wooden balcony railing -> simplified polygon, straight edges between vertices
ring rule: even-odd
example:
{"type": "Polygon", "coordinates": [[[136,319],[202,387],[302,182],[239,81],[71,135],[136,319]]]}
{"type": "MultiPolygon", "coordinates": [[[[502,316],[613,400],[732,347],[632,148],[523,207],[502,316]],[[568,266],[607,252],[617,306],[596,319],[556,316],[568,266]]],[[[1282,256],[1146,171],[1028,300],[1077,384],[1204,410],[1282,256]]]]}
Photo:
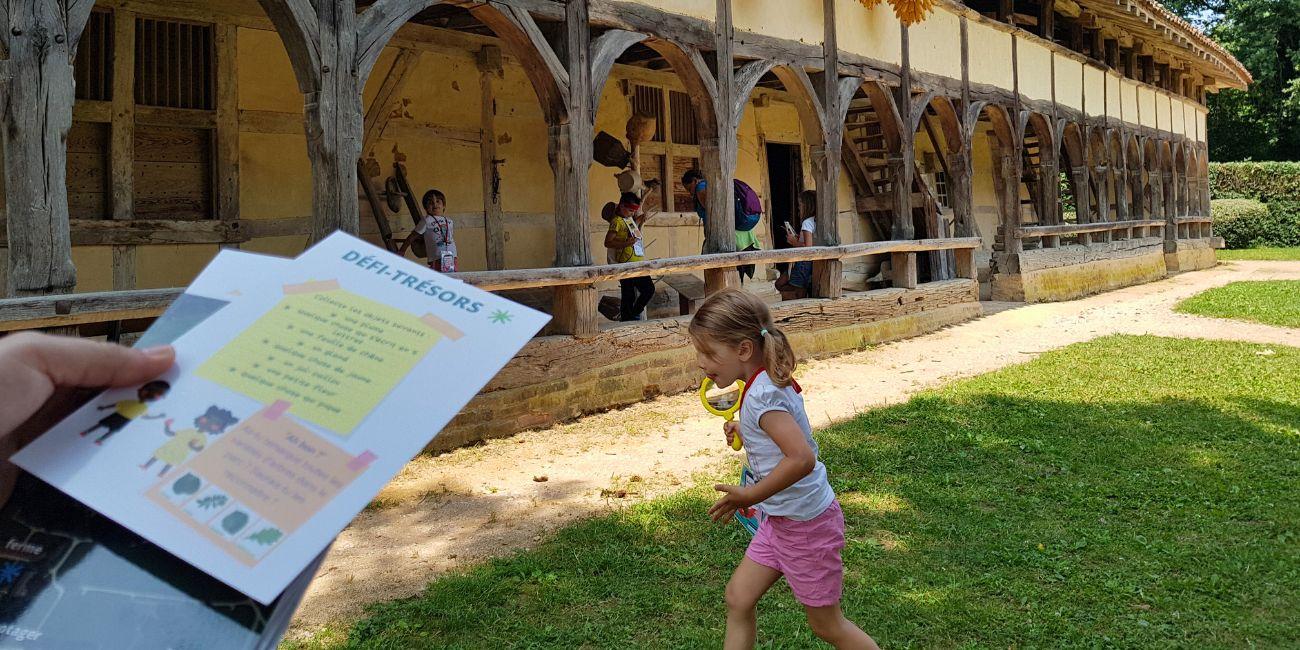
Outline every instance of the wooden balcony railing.
{"type": "MultiPolygon", "coordinates": [[[[554,307],[557,333],[573,334],[588,333],[598,326],[595,284],[633,277],[726,269],[740,265],[808,261],[842,260],[873,255],[890,255],[894,287],[915,288],[917,284],[916,253],[953,250],[956,262],[956,277],[975,279],[973,252],[980,244],[979,238],[962,238],[872,242],[832,246],[717,254],[650,260],[642,262],[575,267],[468,272],[453,275],[460,280],[488,291],[500,291],[546,287],[556,288],[554,307]]],[[[137,321],[141,328],[164,311],[184,289],[182,288],[97,292],[21,298],[0,299],[0,332],[80,326],[83,334],[95,335],[120,330],[123,322],[137,321]]]]}

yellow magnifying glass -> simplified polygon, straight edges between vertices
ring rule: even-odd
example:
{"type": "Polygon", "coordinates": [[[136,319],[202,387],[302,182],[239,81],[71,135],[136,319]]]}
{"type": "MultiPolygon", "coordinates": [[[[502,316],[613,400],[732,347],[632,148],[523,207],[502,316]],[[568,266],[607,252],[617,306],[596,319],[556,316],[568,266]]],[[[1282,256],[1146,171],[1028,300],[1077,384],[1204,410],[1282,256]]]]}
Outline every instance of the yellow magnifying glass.
{"type": "MultiPolygon", "coordinates": [[[[741,405],[745,387],[745,381],[737,380],[738,391],[736,399],[727,409],[718,409],[709,398],[709,391],[717,386],[706,376],[701,383],[699,395],[702,404],[709,413],[723,418],[729,422],[733,420],[741,405]]],[[[743,445],[740,435],[735,435],[731,446],[735,451],[740,451],[743,445]]]]}

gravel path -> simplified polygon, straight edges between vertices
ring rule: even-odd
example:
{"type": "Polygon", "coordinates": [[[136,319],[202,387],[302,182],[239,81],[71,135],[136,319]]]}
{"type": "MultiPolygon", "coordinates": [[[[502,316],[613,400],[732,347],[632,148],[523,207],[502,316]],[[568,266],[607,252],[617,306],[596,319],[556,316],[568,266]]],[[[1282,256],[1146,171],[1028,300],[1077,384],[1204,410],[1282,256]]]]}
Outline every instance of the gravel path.
{"type": "MultiPolygon", "coordinates": [[[[300,636],[326,625],[339,625],[360,615],[365,604],[418,594],[428,582],[446,571],[534,545],[548,532],[571,521],[676,490],[698,472],[713,470],[731,454],[722,444],[718,419],[703,412],[693,394],[659,399],[563,425],[412,462],[339,537],[295,619],[291,635],[300,636]]],[[[901,402],[922,389],[1026,361],[1045,351],[1117,333],[1238,340],[1300,347],[1300,330],[1172,313],[1174,303],[1204,290],[1238,280],[1300,279],[1300,262],[1230,262],[1211,269],[1070,302],[1026,306],[1013,303],[985,303],[984,317],[930,334],[806,365],[800,375],[813,425],[819,427],[873,407],[901,402]]]]}

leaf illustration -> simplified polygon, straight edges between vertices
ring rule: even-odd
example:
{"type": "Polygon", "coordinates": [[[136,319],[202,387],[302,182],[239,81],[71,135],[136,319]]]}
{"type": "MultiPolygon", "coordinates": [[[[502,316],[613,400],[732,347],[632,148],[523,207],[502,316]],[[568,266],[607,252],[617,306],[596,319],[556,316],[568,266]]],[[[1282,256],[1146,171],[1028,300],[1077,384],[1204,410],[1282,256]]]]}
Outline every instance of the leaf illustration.
{"type": "Polygon", "coordinates": [[[276,528],[272,527],[268,527],[262,529],[257,532],[250,535],[248,539],[263,546],[268,546],[273,544],[283,536],[282,532],[276,528]]]}
{"type": "Polygon", "coordinates": [[[173,492],[178,495],[187,495],[194,494],[201,487],[201,483],[200,479],[192,474],[189,473],[176,480],[172,487],[173,492]]]}
{"type": "Polygon", "coordinates": [[[226,495],[214,494],[197,500],[199,507],[205,510],[217,509],[225,505],[228,501],[228,497],[226,495]]]}
{"type": "Polygon", "coordinates": [[[229,534],[233,535],[247,525],[249,518],[247,513],[240,511],[236,511],[224,517],[221,523],[222,528],[229,534]]]}

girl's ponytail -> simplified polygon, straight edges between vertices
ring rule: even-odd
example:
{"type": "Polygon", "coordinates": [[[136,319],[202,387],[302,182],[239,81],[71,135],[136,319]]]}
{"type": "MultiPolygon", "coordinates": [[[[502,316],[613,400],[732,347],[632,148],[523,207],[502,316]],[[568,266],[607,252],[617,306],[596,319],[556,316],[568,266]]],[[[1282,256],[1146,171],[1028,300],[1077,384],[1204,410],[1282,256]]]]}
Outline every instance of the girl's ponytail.
{"type": "Polygon", "coordinates": [[[795,354],[784,333],[773,325],[769,322],[761,331],[762,347],[767,374],[774,384],[782,388],[790,386],[793,380],[793,375],[797,362],[795,354]]]}
{"type": "Polygon", "coordinates": [[[791,385],[797,360],[785,334],[775,326],[766,303],[753,294],[737,289],[726,289],[709,298],[699,309],[690,323],[689,332],[696,340],[709,340],[736,347],[745,341],[750,341],[762,358],[769,377],[774,384],[783,388],[791,385]]]}

